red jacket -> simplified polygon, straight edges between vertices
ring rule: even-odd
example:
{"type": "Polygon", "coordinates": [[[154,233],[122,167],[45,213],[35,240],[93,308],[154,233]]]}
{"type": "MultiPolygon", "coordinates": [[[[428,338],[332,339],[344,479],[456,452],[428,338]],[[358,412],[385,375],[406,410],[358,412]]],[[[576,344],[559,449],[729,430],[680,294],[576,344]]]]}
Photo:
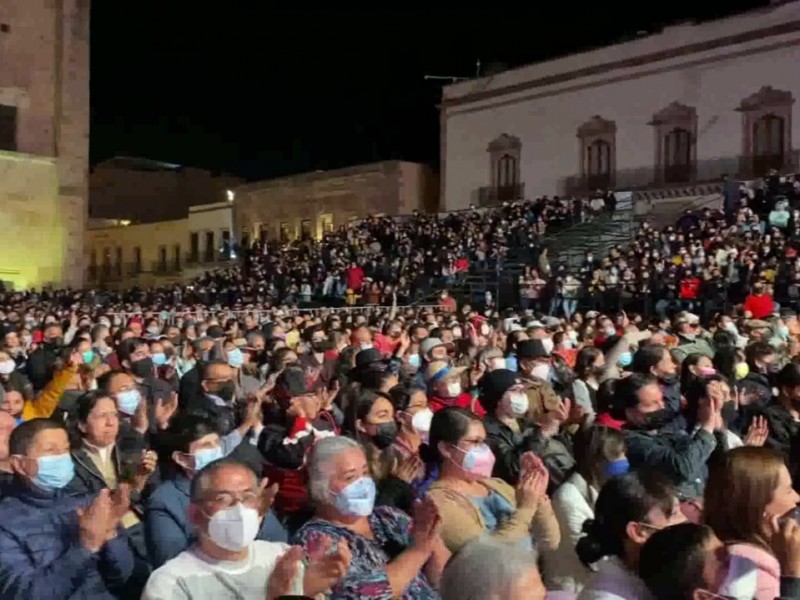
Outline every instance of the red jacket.
{"type": "Polygon", "coordinates": [[[473,405],[473,396],[467,392],[463,392],[455,398],[444,398],[433,396],[428,397],[428,405],[432,412],[436,412],[444,408],[454,406],[471,410],[477,415],[482,418],[486,415],[486,411],[482,406],[477,398],[474,399],[474,408],[473,405]]]}
{"type": "Polygon", "coordinates": [[[753,319],[763,319],[770,316],[773,312],[774,302],[772,296],[768,294],[754,295],[752,294],[747,296],[744,305],[745,310],[751,312],[753,319]]]}

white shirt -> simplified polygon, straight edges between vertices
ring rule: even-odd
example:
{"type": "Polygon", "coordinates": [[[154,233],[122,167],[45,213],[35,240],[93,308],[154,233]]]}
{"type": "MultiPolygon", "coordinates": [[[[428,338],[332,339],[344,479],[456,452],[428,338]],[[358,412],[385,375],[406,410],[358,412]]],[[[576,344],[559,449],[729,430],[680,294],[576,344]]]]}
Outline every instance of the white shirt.
{"type": "Polygon", "coordinates": [[[262,541],[255,541],[249,548],[248,556],[244,560],[231,562],[215,560],[205,555],[196,548],[185,550],[152,573],[140,600],[262,600],[266,597],[267,583],[277,561],[289,548],[288,544],[262,541]]]}

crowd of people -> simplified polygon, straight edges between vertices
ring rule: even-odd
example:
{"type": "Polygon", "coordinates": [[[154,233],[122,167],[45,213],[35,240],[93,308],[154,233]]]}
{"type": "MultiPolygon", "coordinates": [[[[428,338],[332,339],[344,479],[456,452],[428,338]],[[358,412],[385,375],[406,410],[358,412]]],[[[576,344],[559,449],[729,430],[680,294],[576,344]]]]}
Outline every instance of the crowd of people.
{"type": "MultiPolygon", "coordinates": [[[[617,248],[574,269],[550,268],[537,203],[514,203],[485,214],[477,211],[441,218],[418,215],[404,224],[373,218],[315,244],[307,240],[281,249],[257,246],[241,269],[168,291],[4,293],[0,307],[0,597],[26,599],[262,600],[283,598],[481,600],[494,599],[667,600],[800,598],[800,321],[798,315],[800,210],[793,180],[756,194],[733,190],[720,209],[685,214],[662,231],[644,224],[630,248],[617,248]],[[445,254],[477,261],[501,258],[513,238],[517,248],[531,247],[518,305],[502,311],[459,305],[445,290],[436,306],[409,306],[416,275],[429,281],[452,276],[445,254]],[[378,290],[374,305],[299,311],[287,306],[308,280],[312,297],[335,298],[341,289],[378,290]],[[350,288],[354,268],[365,280],[350,288]],[[579,290],[592,285],[589,306],[579,290]]],[[[614,210],[598,198],[592,211],[614,210]]],[[[574,218],[581,212],[574,204],[562,208],[574,218]]]]}

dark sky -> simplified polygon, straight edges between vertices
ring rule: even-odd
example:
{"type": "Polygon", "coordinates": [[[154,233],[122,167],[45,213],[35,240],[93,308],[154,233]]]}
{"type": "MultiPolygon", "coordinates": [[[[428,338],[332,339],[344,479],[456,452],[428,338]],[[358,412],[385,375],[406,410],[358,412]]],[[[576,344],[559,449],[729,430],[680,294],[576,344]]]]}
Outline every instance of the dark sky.
{"type": "Polygon", "coordinates": [[[673,2],[661,9],[653,3],[592,2],[558,2],[546,9],[524,11],[507,2],[483,2],[472,8],[459,3],[440,9],[380,3],[382,9],[315,9],[304,4],[304,10],[244,8],[275,3],[230,1],[208,3],[156,0],[141,0],[120,10],[120,2],[98,1],[92,5],[92,162],[116,155],[139,156],[235,173],[250,178],[264,178],[393,158],[434,163],[438,160],[438,113],[440,84],[423,80],[426,74],[473,76],[477,58],[485,67],[496,62],[512,67],[600,45],[680,19],[718,17],[719,8],[703,9],[702,5],[726,5],[725,13],[769,3],[765,1],[673,2]]]}

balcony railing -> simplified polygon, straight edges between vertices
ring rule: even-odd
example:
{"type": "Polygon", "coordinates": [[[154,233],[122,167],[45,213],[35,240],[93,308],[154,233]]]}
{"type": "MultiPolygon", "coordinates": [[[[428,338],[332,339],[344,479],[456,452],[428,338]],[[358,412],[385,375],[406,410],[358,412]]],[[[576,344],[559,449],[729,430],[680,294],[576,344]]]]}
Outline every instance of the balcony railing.
{"type": "Polygon", "coordinates": [[[226,251],[220,251],[210,254],[205,252],[198,254],[190,252],[185,255],[185,262],[187,266],[221,266],[230,265],[237,262],[239,254],[235,252],[235,258],[231,257],[230,250],[226,251]]]}
{"type": "MultiPolygon", "coordinates": [[[[619,190],[641,190],[662,185],[672,185],[704,183],[722,180],[723,175],[728,175],[741,180],[747,180],[765,176],[770,168],[775,168],[782,174],[794,173],[800,165],[800,150],[796,150],[790,155],[774,155],[754,157],[737,155],[697,161],[691,165],[677,165],[668,167],[660,172],[651,166],[647,166],[618,170],[612,174],[612,188],[619,190]]],[[[564,177],[559,184],[560,192],[566,195],[578,195],[590,193],[599,188],[604,189],[589,177],[579,175],[564,177]]]]}
{"type": "Polygon", "coordinates": [[[478,191],[478,206],[485,207],[496,205],[506,201],[511,202],[524,199],[524,184],[513,184],[515,185],[481,187],[478,191]]]}

